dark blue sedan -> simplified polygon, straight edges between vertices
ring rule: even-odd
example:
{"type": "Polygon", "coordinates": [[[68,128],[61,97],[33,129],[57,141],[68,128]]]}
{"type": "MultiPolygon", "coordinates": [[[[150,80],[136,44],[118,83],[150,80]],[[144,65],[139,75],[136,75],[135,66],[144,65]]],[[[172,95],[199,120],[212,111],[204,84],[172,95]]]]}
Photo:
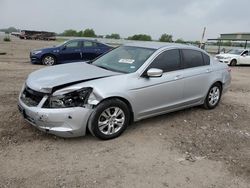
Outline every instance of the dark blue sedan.
{"type": "Polygon", "coordinates": [[[54,47],[49,48],[45,48],[32,51],[30,54],[31,63],[36,64],[53,65],[57,64],[73,62],[80,61],[87,61],[92,60],[106,52],[111,51],[112,47],[102,43],[96,41],[83,39],[73,39],[75,40],[71,40],[64,42],[64,43],[54,47]]]}

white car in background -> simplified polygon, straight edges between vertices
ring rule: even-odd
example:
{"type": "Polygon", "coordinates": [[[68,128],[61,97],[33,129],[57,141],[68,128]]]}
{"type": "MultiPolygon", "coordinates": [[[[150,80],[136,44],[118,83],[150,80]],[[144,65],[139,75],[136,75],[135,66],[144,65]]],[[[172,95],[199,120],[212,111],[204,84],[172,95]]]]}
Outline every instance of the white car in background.
{"type": "Polygon", "coordinates": [[[215,56],[215,58],[219,60],[219,61],[223,63],[227,63],[228,65],[233,66],[241,64],[249,64],[250,66],[250,50],[246,49],[233,49],[225,53],[221,53],[215,56]]]}

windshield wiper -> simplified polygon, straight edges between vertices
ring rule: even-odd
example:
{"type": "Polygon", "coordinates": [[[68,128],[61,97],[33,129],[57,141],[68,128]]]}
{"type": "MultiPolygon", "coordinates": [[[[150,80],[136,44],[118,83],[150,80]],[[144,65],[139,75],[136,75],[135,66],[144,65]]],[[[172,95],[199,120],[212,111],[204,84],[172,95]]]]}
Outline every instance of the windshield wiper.
{"type": "Polygon", "coordinates": [[[109,68],[111,67],[108,68],[104,66],[92,64],[98,67],[102,68],[106,70],[117,72],[124,73],[128,73],[126,72],[114,69],[109,68]]]}

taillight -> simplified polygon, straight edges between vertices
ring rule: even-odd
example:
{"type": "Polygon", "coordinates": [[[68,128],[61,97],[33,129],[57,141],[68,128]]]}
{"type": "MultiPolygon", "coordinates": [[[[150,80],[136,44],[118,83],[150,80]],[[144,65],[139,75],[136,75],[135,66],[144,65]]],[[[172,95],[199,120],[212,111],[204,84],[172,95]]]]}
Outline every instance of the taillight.
{"type": "Polygon", "coordinates": [[[233,70],[229,67],[227,68],[228,72],[231,72],[233,70]]]}

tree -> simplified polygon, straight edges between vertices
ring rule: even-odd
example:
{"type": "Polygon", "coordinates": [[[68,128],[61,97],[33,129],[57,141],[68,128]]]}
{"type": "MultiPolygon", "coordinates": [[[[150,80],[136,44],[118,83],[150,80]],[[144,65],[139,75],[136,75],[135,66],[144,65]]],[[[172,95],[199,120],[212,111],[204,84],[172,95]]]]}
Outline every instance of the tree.
{"type": "Polygon", "coordinates": [[[128,37],[128,40],[132,40],[147,41],[152,41],[152,39],[150,35],[142,34],[138,34],[128,37]]]}
{"type": "Polygon", "coordinates": [[[12,32],[18,32],[19,30],[14,27],[10,27],[5,29],[0,29],[0,31],[5,32],[7,34],[11,33],[12,32]]]}
{"type": "Polygon", "coordinates": [[[185,41],[181,38],[180,38],[176,40],[175,43],[185,43],[185,41]]]}
{"type": "Polygon", "coordinates": [[[64,36],[77,36],[77,31],[72,29],[67,29],[69,30],[65,30],[62,34],[64,36]]]}
{"type": "Polygon", "coordinates": [[[96,35],[93,29],[86,29],[83,31],[83,35],[81,36],[86,37],[96,37],[96,35]]]}
{"type": "Polygon", "coordinates": [[[172,37],[173,36],[168,34],[164,33],[166,34],[162,34],[159,40],[161,42],[173,42],[172,37]]]}
{"type": "Polygon", "coordinates": [[[80,37],[82,37],[83,33],[82,29],[81,31],[77,32],[77,36],[80,37]]]}
{"type": "Polygon", "coordinates": [[[121,38],[119,34],[115,33],[110,34],[112,35],[106,35],[105,38],[114,39],[120,39],[121,38]]]}

